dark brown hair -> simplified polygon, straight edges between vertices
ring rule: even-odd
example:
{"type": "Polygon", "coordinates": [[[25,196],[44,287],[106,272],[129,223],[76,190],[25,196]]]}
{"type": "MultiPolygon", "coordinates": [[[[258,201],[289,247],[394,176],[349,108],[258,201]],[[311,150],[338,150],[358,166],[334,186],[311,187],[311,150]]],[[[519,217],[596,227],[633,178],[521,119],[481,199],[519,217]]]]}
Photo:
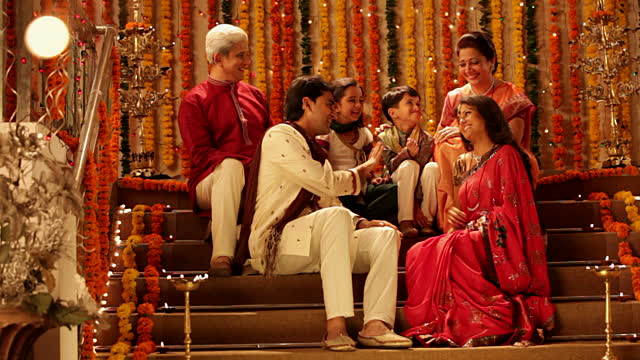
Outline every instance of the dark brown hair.
{"type": "Polygon", "coordinates": [[[494,44],[488,34],[480,31],[475,31],[464,34],[460,37],[456,45],[455,51],[458,56],[461,49],[469,48],[473,48],[479,51],[488,61],[495,60],[492,73],[495,73],[497,69],[498,61],[494,44]]]}
{"type": "Polygon", "coordinates": [[[388,111],[391,107],[396,107],[400,102],[406,93],[410,96],[421,98],[419,94],[414,88],[404,85],[406,86],[398,86],[391,88],[388,92],[383,95],[382,100],[382,109],[383,113],[389,122],[394,123],[388,111]]]}
{"type": "MultiPolygon", "coordinates": [[[[364,95],[364,89],[357,82],[354,78],[341,78],[334,81],[332,85],[333,87],[333,94],[335,102],[339,103],[342,98],[343,98],[345,93],[348,88],[353,87],[359,87],[364,95]]],[[[364,113],[363,111],[357,121],[359,122],[358,127],[364,127],[363,120],[364,113]]]]}
{"type": "Polygon", "coordinates": [[[304,113],[303,104],[303,98],[307,97],[315,102],[317,98],[321,96],[326,92],[332,93],[332,86],[326,82],[319,76],[303,76],[295,79],[292,83],[287,92],[285,111],[285,118],[289,121],[296,121],[300,119],[304,113]]]}

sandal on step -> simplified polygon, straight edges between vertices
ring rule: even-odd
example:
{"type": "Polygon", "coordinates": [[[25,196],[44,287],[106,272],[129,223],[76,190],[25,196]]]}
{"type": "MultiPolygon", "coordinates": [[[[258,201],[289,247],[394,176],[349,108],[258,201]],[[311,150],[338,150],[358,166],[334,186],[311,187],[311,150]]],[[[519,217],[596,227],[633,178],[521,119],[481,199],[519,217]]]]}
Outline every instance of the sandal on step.
{"type": "Polygon", "coordinates": [[[340,335],[330,340],[326,340],[326,334],[322,341],[322,345],[324,349],[338,352],[356,351],[355,343],[350,337],[346,335],[340,334],[340,335]]]}

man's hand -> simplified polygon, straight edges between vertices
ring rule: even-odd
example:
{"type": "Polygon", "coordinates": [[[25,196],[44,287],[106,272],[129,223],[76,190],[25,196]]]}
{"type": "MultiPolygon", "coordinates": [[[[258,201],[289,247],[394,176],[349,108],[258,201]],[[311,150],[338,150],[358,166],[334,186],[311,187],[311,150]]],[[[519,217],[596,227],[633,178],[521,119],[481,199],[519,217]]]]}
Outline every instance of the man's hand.
{"type": "Polygon", "coordinates": [[[460,134],[459,127],[455,126],[447,126],[438,131],[435,135],[434,138],[435,143],[438,144],[447,140],[453,137],[460,136],[460,134]]]}
{"type": "Polygon", "coordinates": [[[466,218],[466,214],[461,210],[455,207],[451,207],[448,212],[448,222],[457,230],[464,229],[466,226],[467,221],[466,218]]]}
{"type": "Polygon", "coordinates": [[[419,149],[419,145],[418,144],[414,139],[410,138],[408,138],[406,148],[408,152],[411,157],[415,157],[418,153],[419,149]]]}
{"type": "Polygon", "coordinates": [[[364,219],[359,222],[358,225],[357,229],[363,229],[373,227],[389,227],[395,229],[393,230],[397,230],[396,226],[386,221],[382,220],[368,220],[364,219]]]}
{"type": "Polygon", "coordinates": [[[364,179],[369,178],[371,174],[377,166],[382,156],[383,149],[382,144],[378,142],[374,146],[369,155],[368,160],[364,163],[360,165],[355,168],[358,172],[361,178],[364,179]]]}

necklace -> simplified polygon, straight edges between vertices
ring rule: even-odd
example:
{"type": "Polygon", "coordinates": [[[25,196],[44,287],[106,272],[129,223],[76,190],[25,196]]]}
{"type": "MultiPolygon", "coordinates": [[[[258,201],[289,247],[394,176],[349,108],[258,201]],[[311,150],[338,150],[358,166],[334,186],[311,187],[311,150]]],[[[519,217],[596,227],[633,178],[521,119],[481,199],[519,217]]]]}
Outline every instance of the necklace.
{"type": "MultiPolygon", "coordinates": [[[[480,95],[486,95],[492,91],[494,87],[495,83],[495,79],[492,75],[492,79],[491,86],[482,94],[480,95]]],[[[478,94],[477,95],[470,84],[470,88],[473,95],[477,96],[478,94]]]]}

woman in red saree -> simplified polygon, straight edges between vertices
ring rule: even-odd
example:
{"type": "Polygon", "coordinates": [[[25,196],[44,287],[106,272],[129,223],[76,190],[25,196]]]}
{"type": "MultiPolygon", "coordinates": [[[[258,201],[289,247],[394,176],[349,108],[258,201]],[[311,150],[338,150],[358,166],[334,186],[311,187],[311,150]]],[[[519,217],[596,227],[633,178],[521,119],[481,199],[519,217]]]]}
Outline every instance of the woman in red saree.
{"type": "Polygon", "coordinates": [[[408,299],[404,309],[407,320],[412,327],[403,334],[413,338],[428,346],[470,346],[512,344],[533,344],[542,342],[544,332],[553,328],[554,307],[551,303],[544,240],[539,223],[532,191],[529,157],[517,144],[498,104],[485,95],[461,98],[459,113],[462,138],[473,150],[461,156],[455,164],[454,178],[459,187],[460,209],[452,207],[448,218],[455,231],[417,243],[408,251],[406,263],[408,299]]]}
{"type": "MultiPolygon", "coordinates": [[[[456,109],[462,97],[480,94],[491,97],[499,104],[512,131],[515,142],[525,151],[529,150],[530,144],[531,122],[536,108],[523,91],[514,84],[497,79],[493,76],[498,66],[495,48],[490,37],[485,33],[476,31],[465,34],[459,39],[456,48],[459,72],[467,82],[464,86],[450,91],[445,98],[441,119],[434,137],[436,145],[434,153],[435,158],[440,168],[441,174],[437,192],[438,206],[438,225],[445,233],[451,230],[448,220],[448,211],[457,201],[452,178],[454,164],[458,157],[465,152],[464,147],[459,135],[459,126],[456,116],[456,109]]],[[[533,175],[535,180],[539,172],[536,158],[529,154],[533,168],[533,175]]]]}

